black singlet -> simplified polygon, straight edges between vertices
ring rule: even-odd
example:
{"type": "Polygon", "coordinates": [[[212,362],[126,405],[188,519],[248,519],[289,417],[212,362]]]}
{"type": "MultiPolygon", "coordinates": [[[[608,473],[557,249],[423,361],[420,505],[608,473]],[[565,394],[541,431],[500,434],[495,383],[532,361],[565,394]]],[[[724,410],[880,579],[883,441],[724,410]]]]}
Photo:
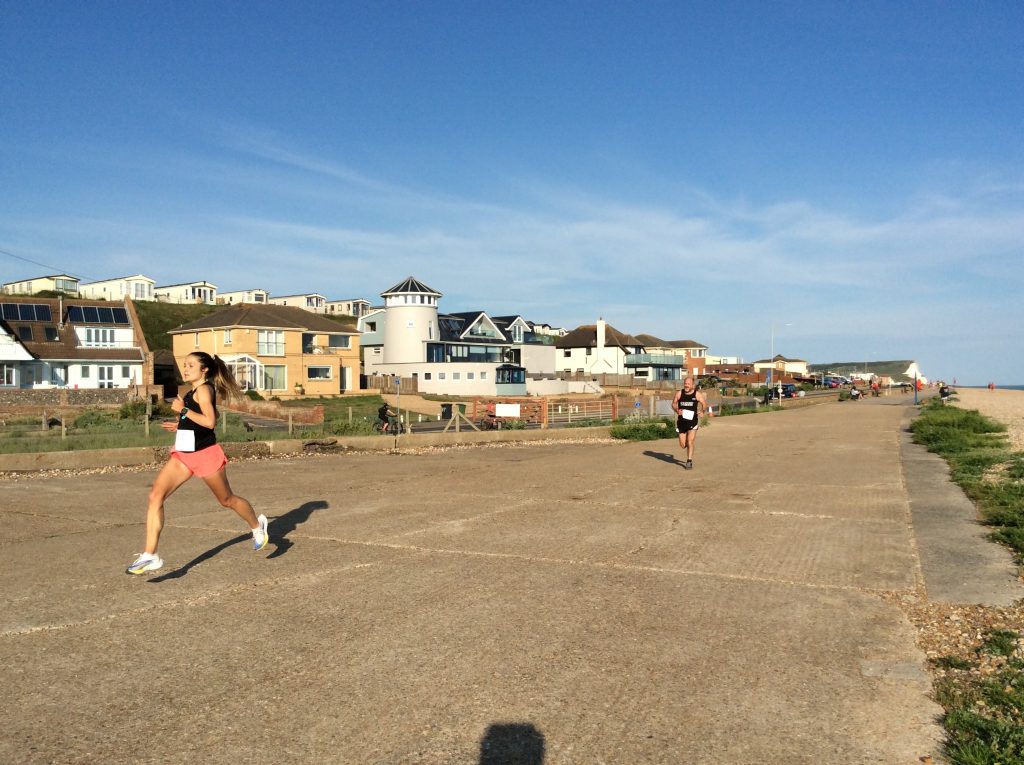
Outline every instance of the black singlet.
{"type": "MultiPolygon", "coordinates": [[[[179,415],[178,430],[190,430],[195,432],[195,452],[216,445],[216,435],[214,429],[205,427],[184,416],[179,415]]],[[[201,412],[199,405],[195,402],[194,391],[190,390],[183,398],[184,405],[190,412],[201,412]]],[[[208,383],[203,383],[210,386],[214,417],[216,421],[216,390],[214,386],[208,383]]]]}
{"type": "Polygon", "coordinates": [[[692,393],[688,394],[683,390],[680,391],[679,397],[677,405],[680,411],[677,421],[678,428],[683,429],[691,429],[699,425],[699,413],[697,395],[697,391],[695,388],[692,393]],[[690,419],[683,417],[682,410],[688,410],[693,412],[693,417],[690,419]]]}

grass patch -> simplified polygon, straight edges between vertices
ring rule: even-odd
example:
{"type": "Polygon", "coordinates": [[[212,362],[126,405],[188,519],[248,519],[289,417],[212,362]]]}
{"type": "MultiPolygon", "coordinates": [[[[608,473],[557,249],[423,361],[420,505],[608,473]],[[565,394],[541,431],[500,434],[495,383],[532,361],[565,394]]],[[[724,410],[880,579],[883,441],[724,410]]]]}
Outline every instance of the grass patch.
{"type": "Polygon", "coordinates": [[[610,435],[614,438],[635,441],[643,441],[656,440],[675,437],[674,423],[667,419],[657,419],[614,423],[610,429],[610,435]]]}
{"type": "MultiPolygon", "coordinates": [[[[977,651],[980,660],[1000,662],[1000,669],[991,675],[977,672],[971,661],[949,657],[932,662],[936,667],[961,671],[949,674],[936,684],[935,699],[947,710],[942,720],[947,733],[946,754],[953,765],[1024,765],[1024,663],[1017,654],[1020,634],[1010,630],[995,629],[987,633],[977,651]]],[[[921,415],[911,425],[914,440],[945,459],[949,465],[951,477],[976,504],[984,522],[994,528],[990,537],[1013,548],[1019,564],[1024,557],[1024,454],[1011,452],[1008,446],[1005,426],[972,410],[965,410],[932,400],[923,405],[921,415]]]]}

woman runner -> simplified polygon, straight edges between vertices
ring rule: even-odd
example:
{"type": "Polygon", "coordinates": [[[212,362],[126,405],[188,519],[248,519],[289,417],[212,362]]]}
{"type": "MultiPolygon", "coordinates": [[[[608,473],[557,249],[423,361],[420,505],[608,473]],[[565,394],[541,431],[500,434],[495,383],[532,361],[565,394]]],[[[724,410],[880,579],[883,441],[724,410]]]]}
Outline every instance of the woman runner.
{"type": "Polygon", "coordinates": [[[126,570],[130,574],[140,574],[161,569],[164,561],[157,555],[158,542],[164,522],[164,501],[194,474],[207,484],[221,505],[236,512],[252,531],[255,551],[263,549],[269,541],[267,516],[256,515],[249,501],[232,493],[226,474],[227,457],[216,441],[215,427],[217,420],[216,398],[219,393],[225,400],[242,394],[238,385],[222,359],[203,352],[194,352],[186,357],[182,366],[182,378],[193,387],[183,397],[177,396],[170,406],[178,416],[176,421],[161,423],[164,429],[175,433],[175,445],[168,461],[158,475],[151,489],[148,500],[145,549],[126,570]]]}

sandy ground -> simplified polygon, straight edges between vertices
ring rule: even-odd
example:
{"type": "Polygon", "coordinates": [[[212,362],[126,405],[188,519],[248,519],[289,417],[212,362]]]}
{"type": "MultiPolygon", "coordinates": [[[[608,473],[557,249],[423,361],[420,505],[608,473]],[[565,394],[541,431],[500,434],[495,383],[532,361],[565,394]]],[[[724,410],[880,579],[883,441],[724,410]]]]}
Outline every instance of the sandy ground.
{"type": "Polygon", "coordinates": [[[967,409],[975,409],[982,413],[1007,425],[1009,429],[1008,433],[1011,445],[1014,450],[1024,450],[1024,391],[957,388],[958,405],[967,409]]]}

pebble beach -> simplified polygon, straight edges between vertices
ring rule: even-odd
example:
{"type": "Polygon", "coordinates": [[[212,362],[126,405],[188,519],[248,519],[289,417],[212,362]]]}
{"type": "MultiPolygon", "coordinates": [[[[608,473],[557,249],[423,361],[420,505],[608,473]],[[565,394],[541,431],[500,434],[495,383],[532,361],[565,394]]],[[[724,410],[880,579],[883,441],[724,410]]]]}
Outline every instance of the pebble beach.
{"type": "Polygon", "coordinates": [[[1024,391],[994,389],[956,388],[957,405],[965,409],[974,409],[987,416],[1008,426],[1008,434],[1011,448],[1017,451],[1024,451],[1024,391]]]}

